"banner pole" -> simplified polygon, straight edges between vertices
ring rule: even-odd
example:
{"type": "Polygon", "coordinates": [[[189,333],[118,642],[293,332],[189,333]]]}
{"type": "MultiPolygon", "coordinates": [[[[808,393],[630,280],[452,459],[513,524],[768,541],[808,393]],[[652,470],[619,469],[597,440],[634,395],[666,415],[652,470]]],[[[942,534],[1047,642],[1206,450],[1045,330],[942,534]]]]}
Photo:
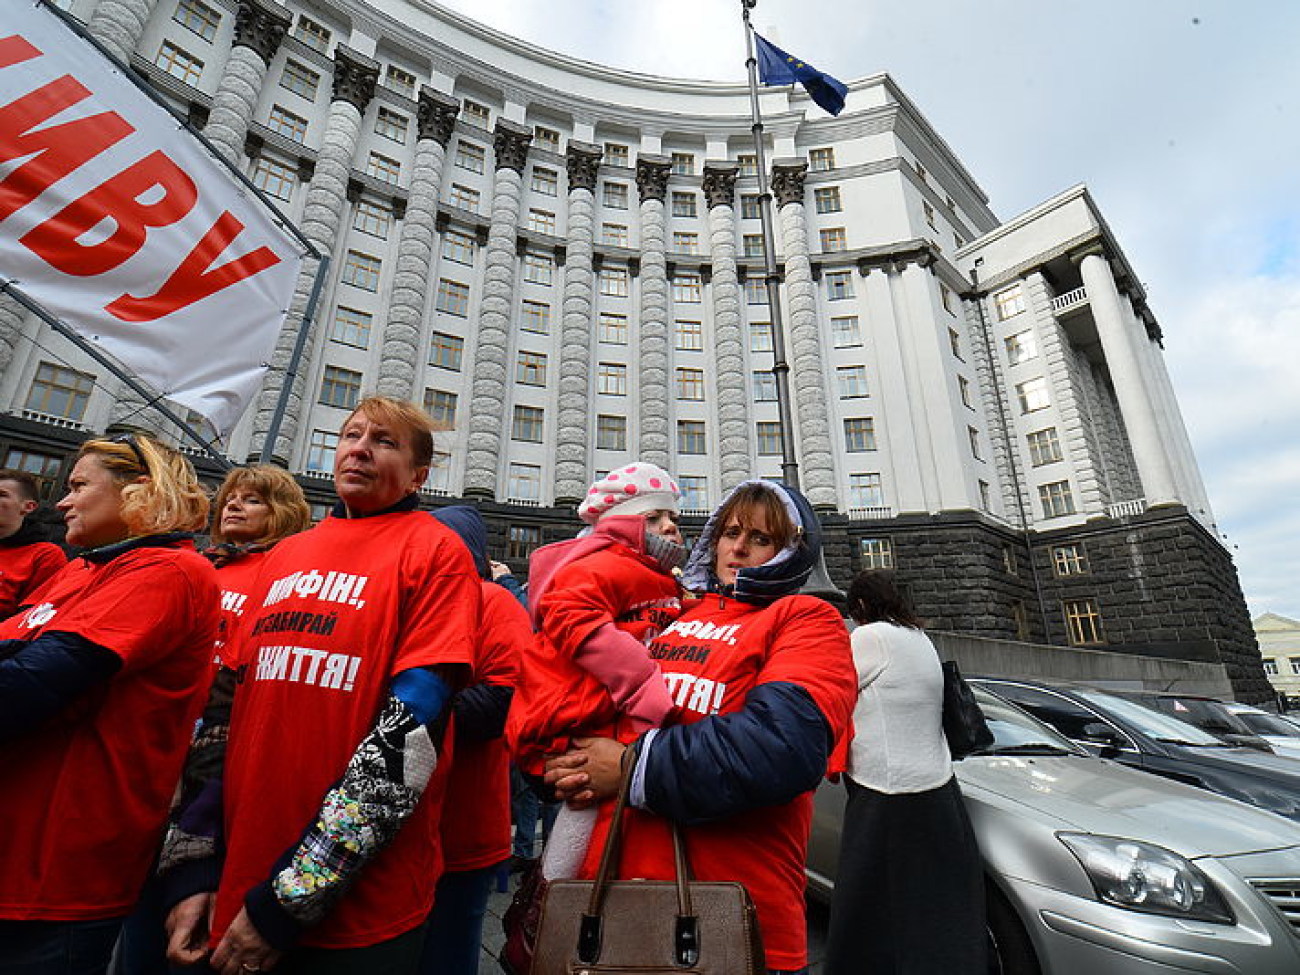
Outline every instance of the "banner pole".
{"type": "Polygon", "coordinates": [[[263,444],[259,461],[262,465],[272,463],[274,449],[288,405],[294,381],[300,367],[307,339],[314,317],[316,307],[330,261],[328,255],[323,255],[320,259],[295,341],[289,362],[286,367],[284,378],[270,426],[263,444]]]}

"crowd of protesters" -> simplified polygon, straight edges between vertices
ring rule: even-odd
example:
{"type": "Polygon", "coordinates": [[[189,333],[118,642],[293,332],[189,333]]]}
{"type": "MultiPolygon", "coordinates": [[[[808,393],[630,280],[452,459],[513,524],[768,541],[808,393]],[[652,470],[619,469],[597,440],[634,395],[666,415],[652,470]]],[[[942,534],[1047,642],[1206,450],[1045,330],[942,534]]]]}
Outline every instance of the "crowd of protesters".
{"type": "Polygon", "coordinates": [[[26,531],[38,498],[30,476],[0,470],[0,736],[0,975],[117,972],[474,974],[490,890],[509,863],[547,877],[593,877],[616,793],[629,780],[622,870],[629,876],[671,879],[675,867],[669,820],[681,827],[695,879],[742,882],[755,902],[769,972],[807,970],[803,872],[814,790],[824,777],[855,768],[849,745],[860,679],[842,616],[826,601],[800,593],[820,558],[820,525],[799,491],[767,479],[742,482],[711,515],[689,556],[678,527],[681,493],[669,472],[635,461],[598,477],[578,511],[584,530],[532,554],[526,593],[507,565],[489,560],[488,528],[474,507],[446,506],[431,516],[418,505],[433,455],[434,423],[413,404],[379,396],[364,399],[342,425],[334,461],[335,509],[314,527],[298,483],[278,467],[236,468],[219,488],[213,508],[184,456],[144,434],[86,441],[58,504],[74,559],[26,531]],[[550,836],[540,854],[533,845],[539,811],[550,836]],[[199,553],[194,539],[207,531],[213,544],[199,553]]]}

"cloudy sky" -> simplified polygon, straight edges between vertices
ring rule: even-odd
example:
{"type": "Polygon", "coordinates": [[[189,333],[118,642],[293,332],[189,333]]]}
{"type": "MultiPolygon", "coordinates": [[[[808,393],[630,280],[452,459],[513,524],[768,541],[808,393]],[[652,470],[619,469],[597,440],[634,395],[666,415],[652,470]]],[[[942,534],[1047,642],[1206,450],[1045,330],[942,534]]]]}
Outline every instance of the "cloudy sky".
{"type": "MultiPolygon", "coordinates": [[[[1270,611],[1300,619],[1300,59],[1300,4],[1282,0],[942,0],[908,4],[879,0],[761,0],[752,15],[757,28],[780,46],[845,81],[885,71],[895,78],[984,188],[995,213],[1006,220],[1076,183],[1086,182],[1147,289],[1149,302],[1164,331],[1166,358],[1225,542],[1234,553],[1252,614],[1270,611]]],[[[607,65],[674,77],[740,81],[745,76],[739,0],[441,0],[486,24],[556,51],[607,65]]]]}

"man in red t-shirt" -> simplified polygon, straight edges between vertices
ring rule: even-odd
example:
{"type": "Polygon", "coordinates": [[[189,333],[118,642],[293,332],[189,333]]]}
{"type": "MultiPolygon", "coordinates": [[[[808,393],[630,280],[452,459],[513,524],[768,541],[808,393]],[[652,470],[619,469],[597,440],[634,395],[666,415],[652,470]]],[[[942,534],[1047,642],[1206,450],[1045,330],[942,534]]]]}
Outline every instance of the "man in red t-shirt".
{"type": "Polygon", "coordinates": [[[58,546],[47,541],[39,527],[28,522],[27,517],[35,511],[39,502],[37,481],[29,472],[0,468],[0,620],[16,612],[39,587],[66,563],[66,557],[58,546]]]}
{"type": "Polygon", "coordinates": [[[383,397],[365,399],[343,425],[334,461],[334,482],[339,501],[330,517],[310,530],[284,540],[267,554],[230,645],[239,667],[221,776],[215,787],[187,773],[183,796],[161,858],[172,961],[189,965],[206,958],[223,975],[262,971],[409,972],[416,966],[442,857],[437,832],[449,761],[442,746],[451,696],[469,677],[480,619],[480,587],[469,553],[452,531],[418,510],[418,491],[427,475],[432,452],[432,422],[416,406],[383,397]],[[206,806],[221,809],[218,832],[208,835],[196,824],[206,806]]]}

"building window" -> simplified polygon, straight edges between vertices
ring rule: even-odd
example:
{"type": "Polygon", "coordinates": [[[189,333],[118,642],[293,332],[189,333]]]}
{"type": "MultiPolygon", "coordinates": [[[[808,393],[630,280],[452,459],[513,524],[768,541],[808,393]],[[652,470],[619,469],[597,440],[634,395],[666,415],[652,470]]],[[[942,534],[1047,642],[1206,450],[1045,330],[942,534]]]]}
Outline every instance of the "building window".
{"type": "Polygon", "coordinates": [[[281,87],[308,100],[314,100],[320,80],[319,73],[292,59],[287,59],[279,81],[281,87]]]}
{"type": "Polygon", "coordinates": [[[764,243],[762,234],[744,234],[742,237],[742,251],[744,257],[755,258],[763,258],[765,253],[764,248],[764,243]]]}
{"type": "Polygon", "coordinates": [[[821,229],[819,233],[822,252],[832,252],[843,251],[847,249],[847,242],[846,229],[842,227],[821,229]]]}
{"type": "Polygon", "coordinates": [[[1051,556],[1054,573],[1058,577],[1086,574],[1090,571],[1086,552],[1082,544],[1075,543],[1054,546],[1051,550],[1051,556]]]}
{"type": "Polygon", "coordinates": [[[753,397],[755,402],[775,402],[778,398],[776,377],[774,373],[767,371],[756,371],[752,373],[753,397]]]}
{"type": "Polygon", "coordinates": [[[457,371],[461,370],[464,346],[464,338],[440,332],[434,332],[431,337],[430,365],[450,370],[457,371]]]}
{"type": "Polygon", "coordinates": [[[679,420],[677,426],[677,448],[679,454],[702,455],[706,453],[706,444],[705,425],[704,421],[684,420],[679,420]]]}
{"type": "Polygon", "coordinates": [[[782,456],[782,443],[781,426],[779,422],[757,422],[757,452],[759,456],[782,456]]]}
{"type": "Polygon", "coordinates": [[[509,465],[508,478],[508,495],[511,499],[531,501],[540,501],[541,469],[535,465],[513,463],[509,465]]]}
{"type": "Polygon", "coordinates": [[[380,258],[360,252],[349,250],[346,255],[342,275],[342,282],[366,291],[377,291],[380,276],[381,262],[380,258]]]}
{"type": "Polygon", "coordinates": [[[1037,356],[1038,350],[1035,335],[1032,328],[1009,336],[1004,340],[1009,364],[1013,366],[1024,362],[1037,356]]]}
{"type": "Polygon", "coordinates": [[[250,177],[254,185],[271,197],[284,201],[290,201],[298,172],[292,167],[264,156],[257,159],[250,177]]]}
{"type": "Polygon", "coordinates": [[[1068,481],[1058,481],[1038,486],[1038,490],[1044,518],[1060,517],[1075,514],[1075,509],[1071,489],[1068,481]]]}
{"type": "Polygon", "coordinates": [[[443,232],[442,243],[442,257],[446,260],[468,266],[473,265],[476,251],[476,240],[472,235],[459,231],[449,229],[443,232]]]}
{"type": "Polygon", "coordinates": [[[526,299],[522,301],[521,312],[521,330],[529,332],[543,334],[549,333],[549,326],[550,304],[526,299]]]}
{"type": "Polygon", "coordinates": [[[854,297],[854,293],[851,270],[825,272],[824,276],[828,300],[834,301],[848,299],[854,297]]]}
{"type": "Polygon", "coordinates": [[[959,375],[957,378],[960,398],[964,406],[974,409],[971,397],[971,386],[969,381],[964,377],[959,375]]]}
{"type": "Polygon", "coordinates": [[[372,325],[372,314],[340,305],[336,310],[331,339],[340,343],[360,348],[368,348],[372,325]]]}
{"type": "Polygon", "coordinates": [[[597,415],[597,440],[596,445],[598,449],[622,451],[626,450],[627,444],[627,421],[625,417],[609,415],[597,415]]]}
{"type": "Polygon", "coordinates": [[[961,339],[959,333],[954,329],[950,327],[948,331],[950,346],[953,356],[959,360],[964,361],[961,348],[961,339]]]}
{"type": "Polygon", "coordinates": [[[939,286],[941,301],[944,310],[950,314],[955,314],[954,308],[953,295],[950,289],[945,285],[940,282],[939,286]]]}
{"type": "Polygon", "coordinates": [[[485,129],[490,128],[490,111],[487,106],[469,99],[465,99],[462,104],[462,116],[466,122],[479,128],[485,129]]]}
{"type": "Polygon", "coordinates": [[[382,137],[401,144],[405,144],[407,140],[408,121],[406,117],[385,107],[379,107],[375,127],[375,132],[382,137]]]}
{"type": "Polygon", "coordinates": [[[533,191],[539,194],[553,197],[558,195],[558,174],[556,170],[540,167],[534,167],[531,176],[531,187],[533,191]]]}
{"type": "Polygon", "coordinates": [[[1063,455],[1056,428],[1049,427],[1041,430],[1030,432],[1027,437],[1032,466],[1041,466],[1063,460],[1063,455]]]}
{"type": "Polygon", "coordinates": [[[861,538],[859,542],[860,566],[862,570],[886,570],[894,568],[894,563],[892,547],[892,540],[888,538],[861,538]]]}
{"type": "Polygon", "coordinates": [[[834,148],[815,148],[810,150],[809,156],[810,171],[827,171],[835,168],[834,153],[834,148]]]}
{"type": "Polygon", "coordinates": [[[369,155],[365,170],[366,174],[385,182],[394,183],[398,182],[401,166],[398,161],[380,153],[372,151],[369,155]]]}
{"type": "Polygon", "coordinates": [[[604,206],[614,209],[628,209],[628,185],[621,183],[604,183],[602,191],[602,201],[604,206]]]}
{"type": "Polygon", "coordinates": [[[626,268],[602,268],[599,273],[599,291],[601,295],[616,297],[627,297],[629,293],[629,274],[626,268]]]}
{"type": "Polygon", "coordinates": [[[1016,285],[995,295],[994,300],[997,317],[999,321],[1006,320],[1024,311],[1026,307],[1021,285],[1016,285]]]}
{"type": "Polygon", "coordinates": [[[672,192],[671,197],[671,212],[673,217],[690,218],[698,216],[697,199],[693,193],[681,192],[672,192]]]}
{"type": "Polygon", "coordinates": [[[11,470],[20,470],[36,476],[38,483],[38,495],[41,500],[49,500],[54,497],[58,489],[58,477],[64,461],[61,456],[14,448],[10,448],[5,455],[4,467],[11,470]]]}
{"type": "Polygon", "coordinates": [[[821,214],[842,211],[839,187],[819,187],[814,189],[814,203],[816,213],[821,214]]]}
{"type": "MultiPolygon", "coordinates": [[[[509,527],[508,538],[507,557],[518,560],[527,559],[533,550],[541,545],[541,528],[536,526],[527,526],[513,525],[509,527]]],[[[538,498],[520,500],[540,500],[540,469],[536,478],[538,498]]],[[[511,465],[523,467],[528,465],[511,465]]]]}
{"type": "Polygon", "coordinates": [[[678,175],[693,175],[695,170],[695,157],[693,153],[677,152],[671,153],[671,173],[678,175]]]}
{"type": "Polygon", "coordinates": [[[873,418],[847,418],[843,421],[846,447],[847,452],[859,452],[872,451],[876,449],[876,442],[873,418]]]}
{"type": "Polygon", "coordinates": [[[865,366],[856,365],[835,368],[840,398],[844,399],[865,397],[869,396],[867,377],[867,371],[865,366]]]}
{"type": "Polygon", "coordinates": [[[479,191],[456,183],[452,183],[449,194],[448,202],[452,205],[473,212],[477,212],[479,207],[480,195],[479,191]]]}
{"type": "Polygon", "coordinates": [[[768,290],[766,281],[761,278],[747,278],[744,283],[745,300],[747,305],[765,305],[769,304],[768,290]]]}
{"type": "Polygon", "coordinates": [[[308,120],[278,105],[273,105],[269,117],[268,128],[290,140],[299,143],[304,141],[308,125],[308,120]]]}
{"type": "Polygon", "coordinates": [[[318,430],[313,430],[309,440],[308,449],[305,464],[306,471],[323,472],[331,471],[333,464],[333,459],[338,443],[338,434],[332,431],[318,430]]]}
{"type": "Polygon", "coordinates": [[[605,163],[611,166],[627,167],[629,163],[629,147],[625,144],[605,142],[603,158],[605,163]]]}
{"type": "Polygon", "coordinates": [[[704,372],[700,369],[679,367],[676,371],[677,395],[680,400],[703,401],[705,397],[704,392],[704,372]]]}
{"type": "Polygon", "coordinates": [[[417,80],[415,74],[391,64],[386,67],[385,80],[385,86],[390,89],[408,98],[414,99],[417,80]]]}
{"type": "Polygon", "coordinates": [[[220,14],[200,0],[179,0],[172,19],[205,40],[210,42],[214,39],[217,27],[220,21],[220,14]]]}
{"type": "Polygon", "coordinates": [[[554,236],[556,232],[556,214],[552,211],[535,208],[530,208],[528,216],[528,228],[534,232],[554,236]]]}
{"type": "Polygon", "coordinates": [[[702,299],[702,278],[697,272],[678,272],[672,279],[672,294],[674,302],[687,303],[700,303],[702,299]]]}
{"type": "Polygon", "coordinates": [[[708,509],[707,477],[697,475],[679,475],[676,479],[682,494],[681,503],[682,509],[688,511],[704,511],[708,509]]]}
{"type": "Polygon", "coordinates": [[[305,16],[300,13],[294,33],[296,37],[309,47],[321,53],[327,52],[331,38],[331,31],[323,25],[305,16]]]}
{"type": "Polygon", "coordinates": [[[760,219],[761,210],[759,197],[754,194],[741,194],[741,215],[742,219],[760,219]]]}
{"type": "Polygon", "coordinates": [[[560,149],[560,132],[547,126],[536,125],[534,128],[533,143],[537,148],[554,153],[558,153],[560,149]]]}
{"type": "Polygon", "coordinates": [[[937,229],[935,222],[935,212],[933,206],[927,202],[922,201],[923,211],[926,222],[931,229],[937,229]]]}
{"type": "Polygon", "coordinates": [[[607,223],[602,223],[602,243],[613,246],[624,247],[629,246],[629,234],[627,224],[607,223]]]}
{"type": "Polygon", "coordinates": [[[458,402],[458,394],[435,389],[425,389],[423,408],[440,427],[447,429],[453,428],[455,424],[458,402]]]}
{"type": "Polygon", "coordinates": [[[203,72],[204,62],[170,41],[163,41],[155,61],[160,68],[189,85],[193,86],[197,84],[203,72]]]}
{"type": "Polygon", "coordinates": [[[977,460],[983,461],[981,442],[979,432],[976,428],[968,426],[968,441],[972,457],[977,460]]]}
{"type": "Polygon", "coordinates": [[[1022,415],[1046,408],[1050,405],[1047,383],[1045,377],[1038,377],[1016,385],[1016,389],[1022,415]]]}
{"type": "Polygon", "coordinates": [[[541,285],[551,285],[553,280],[554,264],[552,259],[548,256],[530,252],[525,254],[523,259],[524,277],[525,282],[541,285]]]}
{"type": "Polygon", "coordinates": [[[1300,674],[1300,657],[1290,657],[1288,660],[1292,673],[1296,674],[1300,674]]]}
{"type": "Polygon", "coordinates": [[[986,512],[992,512],[991,490],[989,483],[983,480],[979,480],[978,485],[981,507],[986,512]]]}
{"type": "Polygon", "coordinates": [[[388,237],[392,216],[391,210],[385,206],[368,200],[359,200],[355,206],[353,229],[384,239],[388,237]]]}
{"type": "Polygon", "coordinates": [[[41,362],[31,385],[26,402],[25,409],[47,416],[56,417],[79,422],[83,419],[89,396],[94,384],[94,376],[47,362],[41,362]]]}
{"type": "Polygon", "coordinates": [[[547,368],[547,355],[540,353],[520,351],[517,358],[516,377],[516,382],[525,385],[544,386],[546,382],[547,368]]]}
{"type": "Polygon", "coordinates": [[[737,155],[737,162],[739,166],[739,176],[758,176],[758,166],[757,155],[753,153],[742,153],[737,155]]]}
{"type": "Polygon", "coordinates": [[[463,141],[459,141],[457,147],[454,162],[455,167],[479,174],[484,173],[485,163],[485,151],[484,147],[463,141]]]}
{"type": "Polygon", "coordinates": [[[882,475],[878,473],[857,473],[849,475],[849,504],[850,508],[869,509],[885,508],[883,489],[882,475]]]}
{"type": "Polygon", "coordinates": [[[771,352],[774,348],[774,340],[771,322],[751,322],[749,326],[750,352],[771,352]]]}
{"type": "Polygon", "coordinates": [[[699,238],[697,233],[693,232],[674,231],[673,236],[673,250],[683,253],[697,253],[699,249],[699,238]]]}
{"type": "Polygon", "coordinates": [[[435,450],[432,454],[428,473],[422,489],[437,494],[450,494],[450,477],[451,457],[448,453],[435,450]]]}
{"type": "Polygon", "coordinates": [[[467,317],[468,311],[470,290],[469,285],[441,277],[439,281],[435,304],[436,310],[459,317],[467,317]]]}
{"type": "Polygon", "coordinates": [[[628,341],[628,323],[627,316],[609,313],[601,313],[598,320],[598,337],[601,342],[618,345],[626,345],[628,341]]]}
{"type": "Polygon", "coordinates": [[[1070,644],[1078,646],[1098,645],[1105,642],[1102,629],[1102,620],[1096,601],[1089,598],[1063,601],[1063,609],[1070,644]]]}
{"type": "Polygon", "coordinates": [[[679,320],[675,322],[676,349],[686,351],[698,351],[703,349],[703,336],[702,325],[701,321],[679,320]]]}
{"type": "Polygon", "coordinates": [[[833,344],[835,348],[857,347],[862,345],[862,340],[858,316],[838,316],[831,319],[831,324],[833,344]]]}
{"type": "Polygon", "coordinates": [[[326,365],[320,391],[319,402],[325,405],[348,409],[354,409],[358,401],[362,378],[361,372],[326,365]]]}
{"type": "Polygon", "coordinates": [[[1278,660],[1271,658],[1262,658],[1264,674],[1270,677],[1279,676],[1279,664],[1278,660]]]}
{"type": "Polygon", "coordinates": [[[622,364],[602,362],[598,364],[597,379],[597,392],[601,394],[624,396],[627,392],[627,366],[622,364]]]}
{"type": "Polygon", "coordinates": [[[512,430],[512,439],[525,442],[543,442],[544,411],[540,407],[514,406],[512,430]]]}

